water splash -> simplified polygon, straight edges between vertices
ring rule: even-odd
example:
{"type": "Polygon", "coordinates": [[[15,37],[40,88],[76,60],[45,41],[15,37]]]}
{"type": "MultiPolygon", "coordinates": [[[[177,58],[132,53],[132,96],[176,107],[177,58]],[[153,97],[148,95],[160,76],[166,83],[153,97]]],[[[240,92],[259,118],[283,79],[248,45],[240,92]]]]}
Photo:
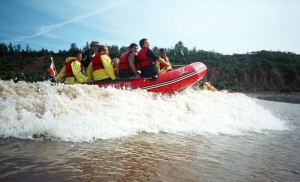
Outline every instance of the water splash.
{"type": "Polygon", "coordinates": [[[155,133],[162,132],[180,134],[207,135],[216,134],[243,135],[252,132],[262,132],[270,130],[284,130],[288,129],[284,121],[277,118],[269,111],[259,105],[250,98],[241,93],[229,93],[225,94],[217,92],[204,91],[198,92],[191,89],[172,95],[162,95],[153,93],[149,93],[144,90],[119,90],[112,88],[98,88],[97,86],[85,85],[65,85],[61,84],[52,86],[48,83],[33,83],[6,81],[0,80],[0,107],[1,111],[0,116],[0,138],[14,137],[24,139],[28,139],[44,137],[59,140],[76,142],[91,141],[98,139],[110,139],[134,135],[140,132],[155,133]]]}

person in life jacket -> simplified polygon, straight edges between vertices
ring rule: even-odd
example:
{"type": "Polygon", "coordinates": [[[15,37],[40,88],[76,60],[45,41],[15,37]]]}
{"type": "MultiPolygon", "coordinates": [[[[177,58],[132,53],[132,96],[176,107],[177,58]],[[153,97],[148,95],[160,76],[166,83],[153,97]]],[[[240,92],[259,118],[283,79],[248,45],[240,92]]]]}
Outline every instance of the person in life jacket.
{"type": "Polygon", "coordinates": [[[149,48],[151,46],[146,38],[142,38],[139,43],[141,47],[141,49],[138,54],[137,56],[138,60],[141,70],[141,77],[151,77],[155,76],[159,73],[158,69],[156,65],[156,62],[159,62],[165,65],[165,66],[169,66],[170,64],[165,61],[164,59],[160,58],[159,57],[154,51],[149,48]]]}
{"type": "Polygon", "coordinates": [[[166,55],[166,50],[163,48],[161,48],[160,51],[160,57],[170,64],[169,66],[164,66],[166,65],[159,63],[161,62],[157,62],[156,66],[158,67],[160,73],[166,73],[168,71],[172,70],[172,67],[170,62],[167,56],[166,55]]]}
{"type": "Polygon", "coordinates": [[[82,56],[82,52],[80,51],[74,51],[74,52],[71,57],[66,58],[66,62],[65,65],[60,72],[56,77],[56,80],[59,82],[64,82],[67,84],[81,83],[85,83],[89,80],[88,79],[85,75],[82,74],[82,65],[80,61],[81,61],[82,56]]]}
{"type": "Polygon", "coordinates": [[[87,68],[89,64],[93,58],[98,52],[100,45],[98,41],[92,41],[90,45],[90,49],[87,49],[82,55],[82,61],[81,61],[83,66],[85,67],[83,68],[87,68]]]}
{"type": "Polygon", "coordinates": [[[131,43],[129,47],[129,51],[126,52],[122,54],[120,58],[119,69],[119,75],[118,73],[119,78],[129,78],[133,77],[136,78],[140,78],[140,74],[138,72],[138,62],[136,57],[138,52],[138,45],[134,43],[131,43]]]}
{"type": "Polygon", "coordinates": [[[116,78],[116,76],[114,72],[114,68],[113,67],[111,58],[109,56],[109,52],[107,46],[105,46],[101,45],[99,48],[99,52],[98,54],[94,56],[87,69],[87,75],[90,83],[91,81],[110,80],[115,80],[116,78]]]}

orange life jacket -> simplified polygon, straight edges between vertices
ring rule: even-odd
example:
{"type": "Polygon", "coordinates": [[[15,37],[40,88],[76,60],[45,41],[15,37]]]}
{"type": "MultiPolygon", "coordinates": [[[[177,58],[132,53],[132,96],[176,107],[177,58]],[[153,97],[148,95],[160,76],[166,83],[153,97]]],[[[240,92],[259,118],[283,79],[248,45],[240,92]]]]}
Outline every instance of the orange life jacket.
{"type": "Polygon", "coordinates": [[[155,65],[156,64],[156,60],[153,60],[146,55],[146,53],[148,49],[149,48],[142,48],[139,52],[137,56],[139,63],[140,67],[143,68],[151,65],[155,65]]]}
{"type": "MultiPolygon", "coordinates": [[[[77,61],[76,59],[71,59],[73,60],[69,60],[65,65],[66,75],[66,77],[73,77],[74,76],[73,73],[71,65],[74,61],[77,61]]],[[[78,61],[80,63],[81,67],[80,72],[82,69],[82,65],[80,61],[78,61]]]]}
{"type": "Polygon", "coordinates": [[[101,60],[101,56],[106,53],[103,52],[98,53],[96,56],[93,57],[92,61],[93,67],[93,71],[99,70],[100,69],[104,69],[104,67],[101,60]]]}

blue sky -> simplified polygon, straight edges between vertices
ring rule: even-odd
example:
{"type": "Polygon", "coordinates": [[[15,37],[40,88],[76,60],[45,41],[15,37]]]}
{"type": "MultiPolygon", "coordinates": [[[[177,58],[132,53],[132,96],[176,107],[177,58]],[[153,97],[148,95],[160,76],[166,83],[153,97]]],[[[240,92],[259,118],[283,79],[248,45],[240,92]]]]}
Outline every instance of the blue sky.
{"type": "Polygon", "coordinates": [[[101,44],[127,46],[133,42],[138,43],[141,38],[148,38],[150,42],[150,48],[154,46],[168,48],[174,47],[178,41],[182,41],[184,45],[191,49],[195,47],[198,50],[215,51],[223,54],[244,53],[261,50],[286,51],[300,54],[300,0],[174,0],[73,0],[0,0],[0,42],[17,44],[21,44],[24,49],[27,43],[33,49],[39,50],[42,48],[55,51],[69,49],[71,43],[76,43],[80,49],[87,43],[97,39],[101,44]]]}

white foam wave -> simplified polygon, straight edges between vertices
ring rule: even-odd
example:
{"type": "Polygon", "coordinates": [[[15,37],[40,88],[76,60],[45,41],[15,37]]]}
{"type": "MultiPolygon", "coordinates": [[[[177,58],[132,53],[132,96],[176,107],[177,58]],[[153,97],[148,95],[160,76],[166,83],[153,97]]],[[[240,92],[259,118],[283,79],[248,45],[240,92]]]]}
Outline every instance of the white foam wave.
{"type": "Polygon", "coordinates": [[[191,89],[188,89],[180,93],[172,95],[164,95],[149,93],[143,90],[137,90],[133,91],[125,90],[119,90],[112,88],[101,89],[96,86],[84,85],[58,85],[52,86],[48,83],[33,83],[5,81],[0,80],[0,107],[1,111],[0,116],[0,137],[4,138],[11,137],[15,137],[25,139],[30,139],[36,136],[43,136],[57,140],[70,141],[74,142],[91,141],[98,139],[110,139],[133,135],[142,132],[154,133],[163,132],[179,134],[192,134],[197,135],[218,134],[241,135],[251,132],[263,132],[267,130],[284,130],[288,129],[284,121],[277,118],[268,111],[243,94],[235,93],[230,93],[226,94],[207,91],[198,92],[191,89]]]}

